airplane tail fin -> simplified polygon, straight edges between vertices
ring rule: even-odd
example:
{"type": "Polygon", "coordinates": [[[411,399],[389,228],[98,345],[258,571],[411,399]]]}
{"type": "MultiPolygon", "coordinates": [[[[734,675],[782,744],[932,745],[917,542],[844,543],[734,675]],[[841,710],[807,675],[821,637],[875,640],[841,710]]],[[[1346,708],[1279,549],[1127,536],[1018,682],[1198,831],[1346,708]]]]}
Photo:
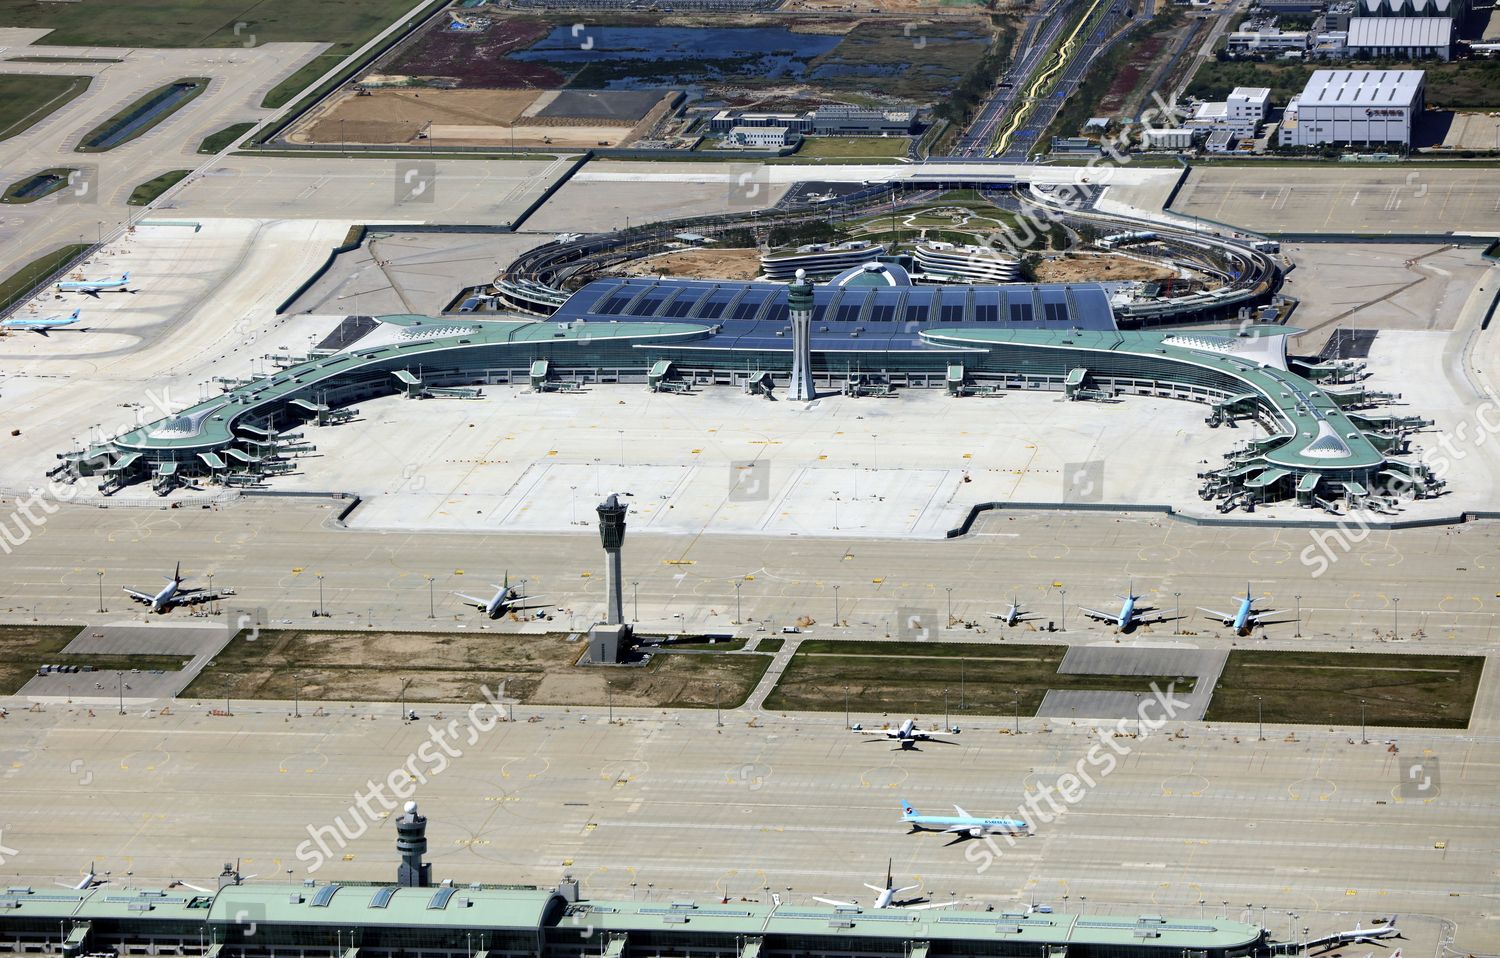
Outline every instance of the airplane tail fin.
{"type": "Polygon", "coordinates": [[[901,801],[903,816],[910,817],[919,814],[912,804],[904,800],[901,801]]]}
{"type": "Polygon", "coordinates": [[[129,271],[125,271],[121,277],[121,282],[128,282],[130,274],[129,271]]]}
{"type": "Polygon", "coordinates": [[[79,319],[81,313],[81,309],[75,309],[69,318],[75,321],[79,319]]]}
{"type": "Polygon", "coordinates": [[[176,564],[173,580],[176,582],[181,582],[182,578],[180,572],[180,559],[176,564]]]}
{"type": "Polygon", "coordinates": [[[888,890],[893,888],[893,878],[892,874],[893,864],[893,858],[888,858],[888,866],[885,887],[888,890]]]}

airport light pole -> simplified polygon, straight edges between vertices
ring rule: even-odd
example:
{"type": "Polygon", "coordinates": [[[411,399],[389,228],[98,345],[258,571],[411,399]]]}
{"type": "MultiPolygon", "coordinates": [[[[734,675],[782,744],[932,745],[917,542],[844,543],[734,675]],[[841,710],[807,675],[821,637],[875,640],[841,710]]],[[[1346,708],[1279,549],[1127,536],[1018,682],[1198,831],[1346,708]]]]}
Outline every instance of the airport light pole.
{"type": "Polygon", "coordinates": [[[119,715],[126,715],[123,705],[123,677],[125,673],[122,671],[117,672],[119,699],[119,715]]]}
{"type": "Polygon", "coordinates": [[[1393,639],[1399,639],[1399,597],[1393,597],[1393,639]]]}
{"type": "Polygon", "coordinates": [[[1061,630],[1066,632],[1066,590],[1064,587],[1060,592],[1061,630]]]}
{"type": "Polygon", "coordinates": [[[625,449],[624,430],[622,429],[617,430],[620,439],[621,461],[620,463],[623,468],[625,465],[625,449]]]}
{"type": "Polygon", "coordinates": [[[722,727],[721,694],[722,683],[715,682],[716,700],[716,727],[722,727]]]}
{"type": "Polygon", "coordinates": [[[1180,635],[1180,591],[1174,591],[1174,635],[1180,635]]]}
{"type": "Polygon", "coordinates": [[[953,623],[952,600],[952,593],[953,589],[950,585],[949,587],[945,587],[947,595],[947,628],[951,628],[953,623]]]}
{"type": "Polygon", "coordinates": [[[400,691],[401,705],[401,719],[404,725],[407,720],[408,712],[406,702],[406,692],[413,680],[409,678],[403,679],[400,691]]]}
{"type": "Polygon", "coordinates": [[[435,619],[435,602],[433,584],[435,578],[431,575],[426,575],[425,578],[429,586],[429,619],[435,619]]]}
{"type": "Polygon", "coordinates": [[[1012,704],[1014,708],[1014,719],[1015,723],[1014,730],[1017,735],[1020,733],[1019,725],[1019,699],[1018,697],[1012,700],[1012,704]]]}
{"type": "Polygon", "coordinates": [[[294,675],[295,682],[294,685],[294,718],[300,718],[300,688],[302,680],[301,675],[294,675]]]}
{"type": "Polygon", "coordinates": [[[98,612],[102,613],[106,612],[103,599],[102,583],[105,572],[102,568],[96,572],[98,580],[99,603],[98,612]]]}
{"type": "Polygon", "coordinates": [[[1264,741],[1263,724],[1263,699],[1261,695],[1256,695],[1255,697],[1257,704],[1258,741],[1264,741]]]}
{"type": "Polygon", "coordinates": [[[847,684],[843,686],[845,706],[846,720],[845,726],[846,730],[851,727],[850,718],[849,693],[849,687],[847,684]]]}
{"type": "Polygon", "coordinates": [[[210,612],[214,611],[214,600],[212,599],[213,587],[213,573],[212,572],[206,574],[210,596],[210,612]]]}
{"type": "Polygon", "coordinates": [[[1361,744],[1368,744],[1366,732],[1366,699],[1360,699],[1361,717],[1361,744]]]}
{"type": "Polygon", "coordinates": [[[735,582],[736,600],[736,616],[733,624],[737,625],[742,624],[741,611],[741,589],[743,584],[743,580],[735,582]]]}
{"type": "Polygon", "coordinates": [[[1294,637],[1300,638],[1302,635],[1300,629],[1300,604],[1301,594],[1294,595],[1296,602],[1296,631],[1294,637]]]}
{"type": "Polygon", "coordinates": [[[959,707],[961,711],[965,710],[965,681],[966,663],[965,659],[960,658],[960,700],[959,707]]]}
{"type": "Polygon", "coordinates": [[[634,609],[632,621],[639,622],[639,595],[638,590],[639,584],[639,580],[632,580],[634,609]]]}
{"type": "Polygon", "coordinates": [[[324,599],[323,582],[324,576],[320,571],[314,574],[318,582],[319,596],[319,617],[326,617],[326,613],[324,610],[324,599]]]}
{"type": "Polygon", "coordinates": [[[838,627],[840,622],[839,609],[839,585],[834,585],[833,588],[835,604],[835,613],[833,623],[834,628],[838,627]]]}
{"type": "Polygon", "coordinates": [[[948,696],[949,690],[945,687],[943,691],[944,699],[944,705],[945,717],[944,730],[946,731],[951,728],[951,724],[949,716],[949,703],[948,696]]]}
{"type": "Polygon", "coordinates": [[[607,682],[608,718],[609,723],[613,725],[612,699],[613,695],[613,688],[612,683],[607,682]]]}

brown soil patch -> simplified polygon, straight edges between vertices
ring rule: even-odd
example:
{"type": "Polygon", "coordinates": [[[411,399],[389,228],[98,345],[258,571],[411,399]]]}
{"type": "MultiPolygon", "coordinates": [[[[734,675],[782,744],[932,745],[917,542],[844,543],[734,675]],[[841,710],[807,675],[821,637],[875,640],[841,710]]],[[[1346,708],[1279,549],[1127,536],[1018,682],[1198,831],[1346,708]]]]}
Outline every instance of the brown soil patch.
{"type": "Polygon", "coordinates": [[[1114,255],[1099,256],[1083,256],[1044,260],[1036,268],[1038,282],[1073,282],[1097,280],[1156,280],[1169,278],[1177,275],[1173,270],[1114,255]]]}
{"type": "Polygon", "coordinates": [[[429,125],[509,128],[539,96],[538,90],[378,90],[365,97],[347,92],[300,125],[288,138],[296,142],[331,143],[407,143],[429,125]]]}
{"type": "Polygon", "coordinates": [[[554,88],[562,85],[566,77],[548,66],[509,59],[507,54],[530,46],[550,32],[550,25],[539,19],[516,17],[492,19],[489,25],[479,31],[453,31],[448,29],[450,18],[439,18],[393,59],[379,66],[380,73],[425,78],[445,78],[465,88],[497,87],[502,88],[554,88]]]}
{"type": "Polygon", "coordinates": [[[253,641],[242,635],[231,642],[181,697],[290,700],[299,695],[306,708],[317,702],[398,701],[405,681],[407,701],[470,703],[484,701],[482,688],[504,689],[504,697],[525,704],[566,704],[606,706],[612,693],[617,704],[668,707],[713,707],[716,690],[725,708],[738,704],[747,697],[771,660],[767,655],[659,654],[645,667],[575,667],[584,645],[558,634],[537,635],[488,631],[471,633],[417,633],[263,630],[253,641]]]}
{"type": "Polygon", "coordinates": [[[666,276],[711,279],[749,280],[760,274],[759,250],[744,248],[682,250],[629,263],[619,270],[625,276],[666,276]]]}

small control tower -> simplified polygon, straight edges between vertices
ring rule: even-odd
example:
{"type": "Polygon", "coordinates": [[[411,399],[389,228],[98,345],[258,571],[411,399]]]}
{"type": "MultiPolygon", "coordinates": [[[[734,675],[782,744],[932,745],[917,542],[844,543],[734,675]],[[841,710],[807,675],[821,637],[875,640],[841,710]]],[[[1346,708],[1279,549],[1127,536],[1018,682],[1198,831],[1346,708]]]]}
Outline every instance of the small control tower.
{"type": "Polygon", "coordinates": [[[428,846],[425,834],[427,819],[419,814],[416,801],[408,801],[404,807],[403,814],[396,819],[397,840],[396,847],[401,859],[397,874],[397,884],[404,887],[429,887],[431,883],[430,863],[422,861],[428,846]]]}
{"type": "Polygon", "coordinates": [[[789,316],[792,328],[793,350],[789,399],[807,401],[815,398],[812,369],[811,333],[810,326],[814,305],[812,285],[807,281],[805,270],[797,269],[794,282],[789,286],[788,301],[789,316]]]}

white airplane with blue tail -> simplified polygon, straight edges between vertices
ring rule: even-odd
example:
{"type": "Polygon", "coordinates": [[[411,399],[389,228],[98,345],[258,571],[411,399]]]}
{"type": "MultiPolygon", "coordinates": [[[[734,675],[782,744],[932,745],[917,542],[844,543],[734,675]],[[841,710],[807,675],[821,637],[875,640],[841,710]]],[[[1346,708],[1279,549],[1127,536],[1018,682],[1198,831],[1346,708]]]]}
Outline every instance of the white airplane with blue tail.
{"type": "Polygon", "coordinates": [[[1128,631],[1135,626],[1149,624],[1168,619],[1166,615],[1149,607],[1138,606],[1137,603],[1143,596],[1133,593],[1133,578],[1126,594],[1115,596],[1123,602],[1117,613],[1107,613],[1083,607],[1079,607],[1087,617],[1110,624],[1122,631],[1128,631]]]}
{"type": "Polygon", "coordinates": [[[13,317],[0,321],[0,327],[9,330],[22,330],[36,332],[46,337],[49,330],[73,325],[80,321],[81,309],[75,309],[69,316],[36,317],[13,317]]]}
{"type": "Polygon", "coordinates": [[[1237,634],[1243,635],[1249,633],[1254,626],[1265,624],[1266,617],[1280,613],[1273,611],[1255,612],[1249,582],[1244,597],[1234,597],[1239,606],[1233,615],[1198,606],[1198,609],[1218,619],[1224,624],[1232,627],[1237,634]]]}
{"type": "Polygon", "coordinates": [[[57,292],[79,292],[96,296],[100,291],[119,290],[124,291],[128,282],[130,274],[127,270],[118,279],[96,280],[75,280],[59,282],[56,286],[57,292]]]}
{"type": "Polygon", "coordinates": [[[971,838],[979,838],[989,834],[1018,833],[1029,834],[1029,826],[1025,821],[1005,818],[981,818],[973,816],[957,805],[953,806],[957,816],[936,816],[920,814],[912,804],[902,800],[902,821],[911,825],[911,832],[922,831],[937,831],[957,835],[956,841],[971,838]]]}

